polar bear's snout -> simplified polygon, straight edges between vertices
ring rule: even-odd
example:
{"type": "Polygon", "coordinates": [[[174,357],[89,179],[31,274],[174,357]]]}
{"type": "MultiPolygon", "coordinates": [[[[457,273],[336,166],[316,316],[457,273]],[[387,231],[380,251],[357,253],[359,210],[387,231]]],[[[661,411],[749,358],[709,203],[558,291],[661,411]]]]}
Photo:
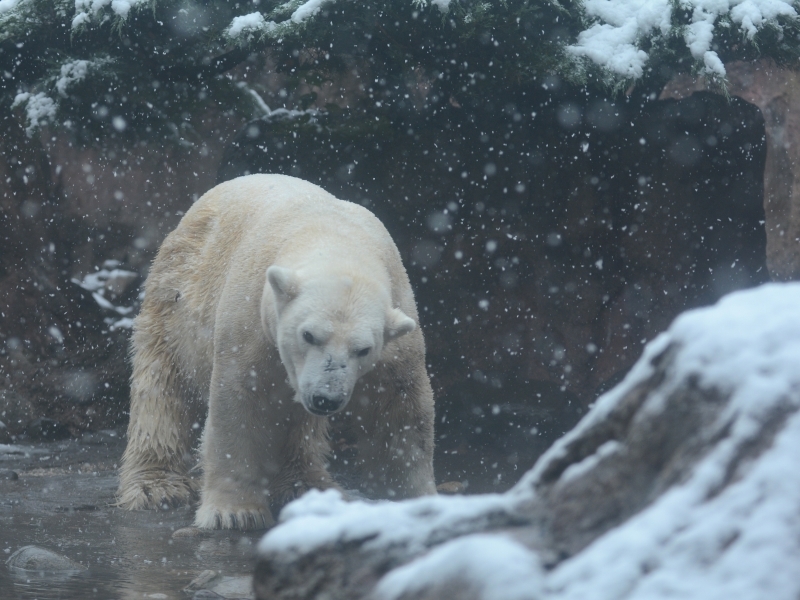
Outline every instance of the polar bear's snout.
{"type": "Polygon", "coordinates": [[[317,416],[328,416],[342,409],[349,401],[359,373],[358,364],[349,364],[355,361],[348,361],[346,353],[338,352],[313,352],[307,357],[299,376],[299,397],[306,410],[317,416]]]}
{"type": "Polygon", "coordinates": [[[336,412],[342,408],[348,403],[352,390],[352,386],[348,386],[346,381],[328,380],[328,383],[310,390],[303,395],[303,404],[307,410],[313,414],[320,416],[327,416],[336,412]]]}
{"type": "Polygon", "coordinates": [[[340,398],[330,398],[319,394],[313,396],[308,407],[309,411],[320,416],[326,416],[332,414],[344,405],[344,400],[340,398]]]}
{"type": "Polygon", "coordinates": [[[343,369],[347,367],[346,362],[339,360],[334,360],[330,354],[326,361],[324,368],[324,372],[334,372],[338,370],[343,369]]]}
{"type": "Polygon", "coordinates": [[[322,386],[323,389],[312,392],[310,400],[305,403],[308,410],[314,414],[321,416],[326,416],[334,413],[344,406],[349,399],[347,376],[347,365],[345,361],[334,359],[333,355],[328,355],[323,368],[324,374],[327,378],[327,382],[322,386]]]}

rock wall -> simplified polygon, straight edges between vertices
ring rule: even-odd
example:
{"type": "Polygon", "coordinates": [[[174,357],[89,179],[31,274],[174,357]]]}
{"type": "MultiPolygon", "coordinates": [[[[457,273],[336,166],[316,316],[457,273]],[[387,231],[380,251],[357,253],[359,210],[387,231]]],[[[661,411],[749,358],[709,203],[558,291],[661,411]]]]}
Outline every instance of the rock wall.
{"type": "MultiPolygon", "coordinates": [[[[637,106],[585,94],[550,76],[542,86],[477,101],[443,95],[429,82],[409,90],[409,100],[376,107],[363,88],[363,73],[340,84],[348,89],[317,90],[327,112],[281,110],[247,124],[220,106],[212,109],[181,142],[156,143],[120,133],[94,148],[63,129],[29,141],[21,131],[5,139],[4,227],[1,281],[8,317],[0,331],[0,416],[18,431],[37,416],[54,417],[76,430],[123,421],[127,394],[126,329],[110,327],[136,313],[138,290],[156,248],[193,200],[218,181],[251,171],[284,172],[313,180],[341,197],[366,204],[382,218],[398,242],[418,297],[438,405],[437,463],[442,479],[466,482],[472,491],[506,490],[556,438],[572,426],[600,392],[617,383],[651,339],[684,309],[711,303],[727,291],[765,282],[764,254],[792,236],[785,219],[763,214],[764,161],[778,155],[765,147],[763,115],[750,104],[704,93],[637,106]],[[73,284],[103,268],[134,272],[139,277],[117,294],[105,278],[98,288],[73,284]],[[92,294],[101,293],[114,306],[101,308],[92,294]],[[377,119],[357,118],[368,104],[377,119]]],[[[261,89],[269,105],[289,102],[282,78],[270,73],[261,89]]],[[[777,100],[768,122],[792,121],[788,91],[777,100]]],[[[770,251],[771,270],[781,279],[787,272],[770,251]]],[[[766,169],[769,186],[787,170],[766,169]]]]}
{"type": "Polygon", "coordinates": [[[472,491],[505,490],[555,438],[567,431],[599,393],[619,380],[640,354],[642,347],[684,309],[715,302],[723,293],[767,281],[762,180],[765,156],[763,119],[755,106],[708,93],[636,107],[578,94],[564,86],[554,90],[518,90],[516,95],[474,104],[429,92],[428,104],[408,113],[388,112],[375,121],[357,120],[359,112],[278,112],[247,125],[228,149],[220,171],[220,181],[249,172],[280,172],[312,180],[340,197],[365,204],[382,219],[398,243],[418,300],[437,400],[437,467],[440,479],[466,482],[472,491]]]}
{"type": "MultiPolygon", "coordinates": [[[[759,108],[764,117],[767,149],[764,177],[764,202],[766,214],[767,248],[767,260],[771,276],[777,280],[795,280],[800,278],[800,115],[797,108],[800,104],[800,75],[794,70],[777,66],[771,61],[764,60],[753,62],[737,62],[727,66],[728,92],[751,103],[759,108]]],[[[697,91],[708,89],[705,79],[685,76],[671,81],[662,94],[662,98],[684,98],[697,91]]]]}
{"type": "Polygon", "coordinates": [[[119,425],[127,410],[129,367],[127,360],[130,319],[138,307],[139,287],[161,242],[193,201],[212,186],[224,146],[244,122],[221,109],[205,116],[195,138],[181,143],[119,135],[93,143],[64,128],[28,137],[17,120],[9,116],[5,121],[0,168],[0,416],[4,436],[49,437],[56,430],[68,433],[119,425]]]}

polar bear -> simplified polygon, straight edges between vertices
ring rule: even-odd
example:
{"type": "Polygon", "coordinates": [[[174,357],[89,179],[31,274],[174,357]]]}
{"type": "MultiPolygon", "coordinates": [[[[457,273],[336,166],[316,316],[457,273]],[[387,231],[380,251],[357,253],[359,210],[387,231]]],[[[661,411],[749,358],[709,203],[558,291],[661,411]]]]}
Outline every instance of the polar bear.
{"type": "Polygon", "coordinates": [[[247,175],[216,186],[195,203],[163,243],[149,273],[142,307],[133,327],[130,419],[127,446],[121,463],[118,505],[131,510],[187,503],[199,487],[187,469],[193,430],[206,415],[200,446],[202,481],[195,525],[201,528],[246,529],[266,527],[273,523],[270,507],[279,507],[310,488],[338,487],[326,469],[328,415],[350,419],[360,433],[358,464],[364,478],[379,486],[380,495],[399,498],[436,493],[432,466],[434,401],[425,363],[425,347],[411,286],[394,242],[380,221],[364,207],[337,199],[313,184],[283,175],[247,175]]]}

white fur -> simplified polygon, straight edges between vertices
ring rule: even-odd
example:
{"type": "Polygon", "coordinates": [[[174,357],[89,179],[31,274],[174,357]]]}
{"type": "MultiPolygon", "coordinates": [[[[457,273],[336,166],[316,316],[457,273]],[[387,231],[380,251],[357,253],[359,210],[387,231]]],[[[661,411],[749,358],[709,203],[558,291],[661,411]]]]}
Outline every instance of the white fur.
{"type": "Polygon", "coordinates": [[[311,487],[336,487],[325,467],[327,414],[343,411],[357,422],[365,441],[358,459],[366,478],[378,483],[385,494],[402,497],[433,493],[433,400],[424,360],[424,345],[411,288],[395,245],[381,223],[365,208],[336,199],[312,184],[280,175],[252,175],[218,185],[196,203],[162,245],[146,283],[146,297],[134,327],[131,417],[118,497],[124,508],[143,508],[188,501],[198,486],[187,474],[183,458],[190,448],[191,425],[209,404],[202,444],[203,483],[196,523],[199,527],[246,528],[268,525],[272,520],[269,505],[280,505],[311,487]]]}

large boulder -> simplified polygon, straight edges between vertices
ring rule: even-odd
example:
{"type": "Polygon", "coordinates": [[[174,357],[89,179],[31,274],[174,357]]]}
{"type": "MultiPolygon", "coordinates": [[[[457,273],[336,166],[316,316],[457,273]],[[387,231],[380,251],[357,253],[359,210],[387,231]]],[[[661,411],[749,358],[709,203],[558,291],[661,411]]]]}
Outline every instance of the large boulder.
{"type": "Polygon", "coordinates": [[[730,294],[714,306],[685,313],[647,347],[645,353],[622,383],[599,399],[579,425],[550,448],[516,486],[504,494],[464,497],[431,497],[398,503],[347,503],[335,491],[311,492],[282,511],[279,525],[263,538],[253,584],[258,598],[369,598],[373,600],[435,598],[648,599],[679,598],[795,599],[800,596],[800,469],[800,312],[800,284],[768,284],[754,290],[730,294]]]}

